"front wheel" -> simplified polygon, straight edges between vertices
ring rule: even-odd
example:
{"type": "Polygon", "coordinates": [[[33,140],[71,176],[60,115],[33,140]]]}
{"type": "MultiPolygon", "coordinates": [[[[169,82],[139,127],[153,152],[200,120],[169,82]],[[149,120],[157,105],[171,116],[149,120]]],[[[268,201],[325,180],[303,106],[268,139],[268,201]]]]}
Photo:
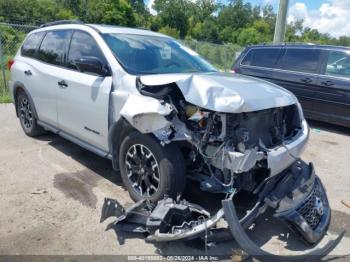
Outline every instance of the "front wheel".
{"type": "Polygon", "coordinates": [[[180,194],[182,194],[185,187],[186,179],[185,166],[182,153],[175,144],[171,144],[163,146],[153,137],[149,135],[145,135],[135,131],[125,137],[120,148],[119,160],[120,170],[123,182],[131,197],[136,202],[142,199],[147,199],[153,202],[157,202],[166,195],[175,199],[180,194]]]}

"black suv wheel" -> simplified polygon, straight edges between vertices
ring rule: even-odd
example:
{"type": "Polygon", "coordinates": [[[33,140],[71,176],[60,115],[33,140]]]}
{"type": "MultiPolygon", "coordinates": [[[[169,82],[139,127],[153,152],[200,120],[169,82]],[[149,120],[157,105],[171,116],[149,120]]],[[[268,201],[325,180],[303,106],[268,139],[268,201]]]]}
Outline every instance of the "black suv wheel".
{"type": "Polygon", "coordinates": [[[152,202],[156,202],[161,199],[166,195],[170,197],[176,198],[178,194],[182,194],[185,187],[186,180],[185,165],[182,153],[176,145],[172,144],[161,146],[157,140],[151,136],[142,134],[138,132],[133,132],[124,138],[120,148],[119,161],[120,170],[123,182],[131,197],[134,201],[138,201],[142,199],[148,199],[152,202]]]}
{"type": "Polygon", "coordinates": [[[44,129],[37,124],[37,120],[34,115],[33,112],[33,108],[34,108],[27,95],[23,92],[21,92],[17,97],[16,102],[17,110],[19,119],[23,130],[24,130],[25,134],[31,137],[33,137],[44,134],[45,133],[44,129]]]}

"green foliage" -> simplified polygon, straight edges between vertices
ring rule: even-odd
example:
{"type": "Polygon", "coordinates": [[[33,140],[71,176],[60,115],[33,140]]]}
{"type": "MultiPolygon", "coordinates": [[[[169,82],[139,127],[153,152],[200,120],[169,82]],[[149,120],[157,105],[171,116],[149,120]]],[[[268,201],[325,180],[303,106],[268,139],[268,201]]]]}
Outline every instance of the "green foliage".
{"type": "Polygon", "coordinates": [[[55,1],[51,0],[10,0],[12,1],[4,0],[0,0],[0,21],[5,21],[9,22],[32,24],[38,25],[49,21],[65,19],[74,19],[78,17],[74,16],[71,10],[65,9],[58,5],[55,1]]]}
{"type": "Polygon", "coordinates": [[[7,26],[3,25],[0,25],[0,37],[1,45],[3,49],[2,51],[5,56],[7,55],[11,55],[15,54],[18,49],[20,45],[23,41],[26,35],[26,31],[18,30],[12,27],[7,26]]]}
{"type": "Polygon", "coordinates": [[[243,46],[251,44],[255,44],[267,42],[270,42],[271,35],[268,23],[264,20],[260,20],[255,21],[252,27],[246,28],[241,31],[237,38],[237,43],[243,46]]]}
{"type": "Polygon", "coordinates": [[[136,20],[132,8],[130,4],[127,0],[103,0],[95,1],[89,0],[91,1],[87,1],[87,8],[86,15],[84,20],[90,23],[97,23],[118,25],[127,26],[136,26],[136,20]]]}
{"type": "MultiPolygon", "coordinates": [[[[201,41],[207,41],[215,43],[231,43],[243,45],[254,44],[265,42],[272,42],[276,18],[272,5],[253,6],[245,0],[231,0],[227,2],[211,0],[155,0],[153,6],[157,14],[151,15],[143,0],[22,0],[0,0],[0,21],[38,25],[46,22],[63,19],[79,19],[86,22],[138,27],[148,28],[155,31],[160,31],[175,37],[195,39],[201,41]]],[[[324,44],[350,45],[350,38],[345,36],[336,39],[327,34],[321,34],[317,29],[303,28],[303,20],[288,25],[285,40],[289,42],[308,42],[324,44]]],[[[7,39],[10,32],[5,32],[7,39]]],[[[14,37],[24,38],[21,36],[15,35],[14,37]]]]}
{"type": "Polygon", "coordinates": [[[165,34],[174,38],[179,38],[180,34],[180,33],[177,29],[169,27],[170,26],[166,26],[161,28],[160,28],[159,32],[165,34]]]}
{"type": "Polygon", "coordinates": [[[154,0],[154,8],[157,12],[162,26],[168,26],[177,30],[180,32],[180,36],[181,38],[185,37],[188,29],[189,10],[192,9],[193,2],[186,0],[154,0]]]}
{"type": "MultiPolygon", "coordinates": [[[[10,103],[12,101],[9,93],[5,85],[5,82],[3,78],[3,72],[0,72],[0,104],[3,103],[10,103]]],[[[5,73],[5,79],[9,79],[9,71],[6,70],[5,73]]]]}
{"type": "Polygon", "coordinates": [[[194,50],[200,55],[207,60],[216,67],[221,70],[229,70],[233,64],[236,57],[236,54],[242,50],[240,46],[232,44],[219,45],[206,42],[202,42],[191,39],[187,39],[182,42],[189,47],[194,50]]]}
{"type": "Polygon", "coordinates": [[[8,103],[12,102],[12,100],[9,93],[6,91],[3,92],[1,89],[1,86],[0,89],[0,104],[3,103],[8,103]]]}

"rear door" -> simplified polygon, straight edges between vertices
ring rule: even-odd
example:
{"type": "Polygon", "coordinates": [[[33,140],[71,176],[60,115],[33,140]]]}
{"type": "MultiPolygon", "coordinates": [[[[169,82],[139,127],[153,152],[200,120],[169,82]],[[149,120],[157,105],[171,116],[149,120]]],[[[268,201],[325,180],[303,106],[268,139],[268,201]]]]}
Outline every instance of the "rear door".
{"type": "Polygon", "coordinates": [[[281,53],[282,49],[281,47],[256,47],[249,49],[245,55],[243,53],[243,58],[239,65],[235,65],[234,68],[235,72],[242,74],[261,78],[269,81],[272,76],[272,70],[275,66],[281,53]]]}
{"type": "Polygon", "coordinates": [[[312,48],[290,47],[285,47],[283,54],[277,63],[276,67],[272,73],[271,82],[272,82],[285,88],[295,94],[300,102],[306,115],[310,111],[319,110],[314,106],[316,105],[315,94],[318,83],[318,74],[320,70],[320,64],[322,53],[321,49],[312,48]]]}
{"type": "Polygon", "coordinates": [[[50,100],[50,97],[47,97],[47,93],[42,88],[41,74],[40,73],[42,64],[37,59],[37,53],[42,40],[46,32],[38,32],[29,35],[22,46],[21,51],[20,50],[21,55],[16,57],[16,62],[11,71],[12,79],[17,82],[24,85],[30,96],[33,100],[36,110],[39,115],[39,119],[47,117],[45,105],[43,102],[43,97],[50,100]]]}
{"type": "Polygon", "coordinates": [[[55,127],[57,126],[57,97],[59,76],[63,70],[63,63],[64,55],[68,46],[71,34],[71,30],[56,30],[52,31],[48,31],[43,39],[37,54],[37,60],[32,62],[37,70],[33,73],[33,78],[37,80],[36,86],[38,91],[35,95],[36,107],[38,114],[40,120],[55,127]]]}
{"type": "Polygon", "coordinates": [[[318,101],[317,100],[320,116],[323,120],[334,122],[341,124],[350,125],[350,51],[334,51],[330,50],[326,52],[325,62],[323,65],[322,74],[319,78],[319,87],[317,95],[318,101]]]}

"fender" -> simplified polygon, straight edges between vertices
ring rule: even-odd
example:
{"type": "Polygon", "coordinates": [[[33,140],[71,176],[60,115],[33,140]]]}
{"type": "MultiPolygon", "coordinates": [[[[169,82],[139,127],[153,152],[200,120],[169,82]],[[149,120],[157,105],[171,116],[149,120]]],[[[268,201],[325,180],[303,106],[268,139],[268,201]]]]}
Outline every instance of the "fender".
{"type": "Polygon", "coordinates": [[[119,149],[123,139],[126,135],[136,130],[131,126],[127,120],[122,117],[120,117],[118,121],[112,123],[109,129],[108,135],[108,139],[109,151],[111,153],[112,157],[112,164],[113,168],[117,171],[119,170],[119,149]]]}
{"type": "Polygon", "coordinates": [[[171,124],[163,117],[171,113],[172,109],[169,105],[161,104],[161,102],[156,99],[138,95],[129,95],[120,112],[120,117],[109,126],[108,139],[109,151],[112,156],[112,162],[114,170],[119,170],[119,165],[118,161],[119,157],[119,149],[123,139],[129,133],[137,130],[142,133],[147,134],[165,127],[171,124]]]}
{"type": "Polygon", "coordinates": [[[171,123],[166,120],[165,116],[169,115],[173,110],[172,106],[166,103],[162,103],[158,100],[150,97],[141,96],[137,95],[132,95],[128,97],[126,102],[121,110],[120,115],[124,117],[130,124],[133,127],[139,131],[144,134],[153,132],[166,127],[171,123]]]}
{"type": "Polygon", "coordinates": [[[24,85],[24,84],[18,81],[17,81],[12,85],[14,86],[13,90],[13,94],[12,94],[14,99],[16,114],[18,118],[17,104],[16,106],[17,99],[16,97],[17,93],[20,89],[24,91],[28,98],[30,102],[33,106],[32,111],[36,119],[38,119],[38,115],[36,109],[34,101],[32,97],[27,89],[24,85]]]}

